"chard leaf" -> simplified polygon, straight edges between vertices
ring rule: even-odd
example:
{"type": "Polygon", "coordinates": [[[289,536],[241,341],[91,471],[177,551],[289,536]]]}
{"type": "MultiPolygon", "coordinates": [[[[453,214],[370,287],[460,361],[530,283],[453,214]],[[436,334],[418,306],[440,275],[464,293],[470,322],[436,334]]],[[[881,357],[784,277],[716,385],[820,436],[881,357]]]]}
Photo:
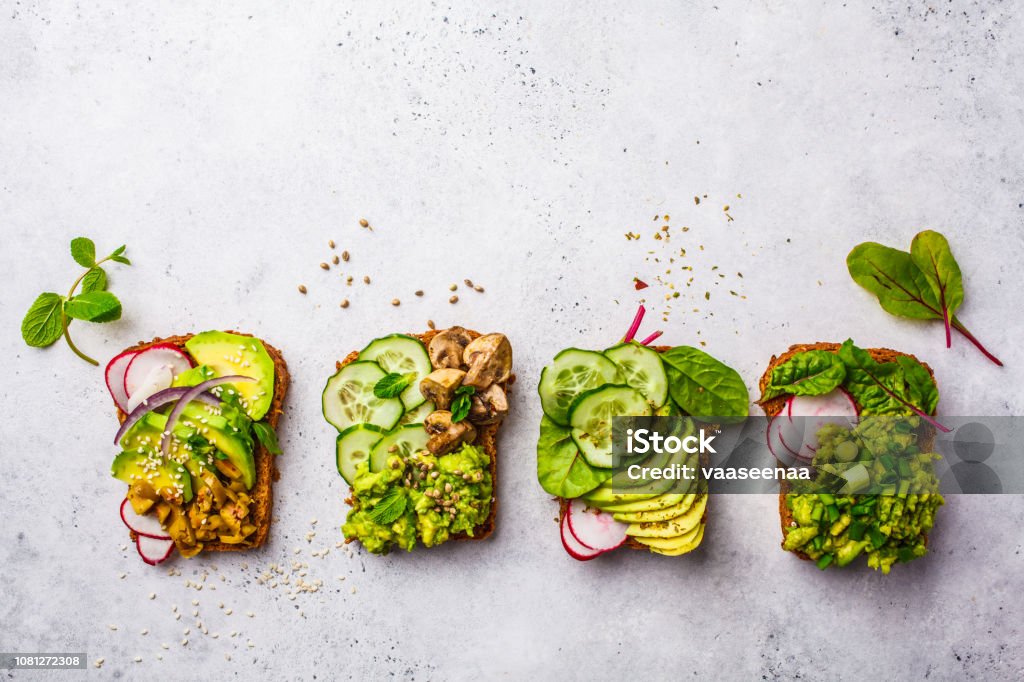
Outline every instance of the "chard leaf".
{"type": "Polygon", "coordinates": [[[769,384],[765,391],[765,400],[784,394],[803,395],[825,395],[841,385],[846,376],[846,367],[840,358],[834,353],[822,350],[812,350],[797,354],[775,368],[772,372],[769,384]]]}
{"type": "Polygon", "coordinates": [[[963,301],[962,275],[959,266],[952,253],[946,238],[937,231],[923,231],[914,237],[911,244],[911,259],[921,271],[929,283],[938,302],[945,328],[947,348],[951,346],[951,318],[963,301]]]}

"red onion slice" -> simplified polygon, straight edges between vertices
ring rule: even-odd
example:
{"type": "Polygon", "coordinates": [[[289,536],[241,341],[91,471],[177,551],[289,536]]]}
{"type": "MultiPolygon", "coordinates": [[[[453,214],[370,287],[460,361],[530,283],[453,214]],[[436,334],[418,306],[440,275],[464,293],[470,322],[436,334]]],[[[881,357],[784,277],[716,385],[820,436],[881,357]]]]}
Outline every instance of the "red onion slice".
{"type": "MultiPolygon", "coordinates": [[[[114,441],[115,445],[119,444],[126,432],[145,415],[150,412],[172,402],[178,401],[191,391],[191,387],[175,387],[162,390],[151,396],[129,413],[116,434],[114,441]]],[[[192,399],[213,406],[219,406],[221,401],[211,393],[202,393],[192,399]]]]}
{"type": "Polygon", "coordinates": [[[176,423],[187,405],[211,388],[227,383],[248,382],[256,382],[256,378],[240,375],[232,375],[223,377],[218,377],[201,383],[189,389],[179,400],[170,413],[161,439],[161,452],[166,457],[170,454],[171,434],[176,423]]]}

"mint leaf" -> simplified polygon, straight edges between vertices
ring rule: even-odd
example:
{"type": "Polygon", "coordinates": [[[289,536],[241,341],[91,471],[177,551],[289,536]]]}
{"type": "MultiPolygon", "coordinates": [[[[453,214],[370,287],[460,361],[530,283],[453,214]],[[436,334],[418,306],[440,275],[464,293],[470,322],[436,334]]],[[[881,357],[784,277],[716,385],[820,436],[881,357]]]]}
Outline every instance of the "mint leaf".
{"type": "Polygon", "coordinates": [[[118,256],[124,253],[126,249],[126,245],[121,245],[116,249],[112,252],[111,257],[118,256]]]}
{"type": "Polygon", "coordinates": [[[127,265],[131,265],[131,261],[127,258],[123,256],[119,255],[112,255],[111,260],[119,263],[127,265]]]}
{"type": "Polygon", "coordinates": [[[21,330],[23,338],[29,346],[38,347],[45,347],[51,345],[60,338],[63,330],[61,311],[63,301],[62,297],[55,293],[43,293],[35,300],[22,321],[21,330]]]}
{"type": "Polygon", "coordinates": [[[396,398],[409,386],[416,377],[415,373],[402,374],[400,373],[389,373],[375,384],[373,391],[375,397],[382,399],[396,398]]]}
{"type": "Polygon", "coordinates": [[[464,420],[468,415],[472,405],[472,396],[475,392],[475,387],[464,385],[457,388],[455,392],[455,396],[452,402],[451,409],[452,416],[450,420],[454,423],[464,420]]]}
{"type": "Polygon", "coordinates": [[[258,440],[269,453],[276,455],[281,455],[282,451],[278,442],[275,430],[268,422],[254,422],[252,428],[258,440]]]}
{"type": "Polygon", "coordinates": [[[373,522],[382,525],[387,525],[392,523],[402,516],[405,511],[407,505],[408,499],[398,488],[390,488],[371,510],[369,510],[368,515],[373,522]]]}
{"type": "Polygon", "coordinates": [[[117,297],[107,291],[93,291],[81,294],[72,298],[65,303],[64,308],[65,314],[72,318],[93,322],[102,323],[118,320],[121,316],[121,305],[117,297]]]}
{"type": "Polygon", "coordinates": [[[97,266],[89,270],[83,278],[81,286],[84,293],[95,291],[105,291],[107,287],[107,277],[105,271],[101,268],[97,266]]]}
{"type": "Polygon", "coordinates": [[[83,237],[76,237],[71,242],[70,248],[73,259],[79,264],[86,268],[90,268],[96,265],[96,254],[94,242],[90,239],[83,237]]]}

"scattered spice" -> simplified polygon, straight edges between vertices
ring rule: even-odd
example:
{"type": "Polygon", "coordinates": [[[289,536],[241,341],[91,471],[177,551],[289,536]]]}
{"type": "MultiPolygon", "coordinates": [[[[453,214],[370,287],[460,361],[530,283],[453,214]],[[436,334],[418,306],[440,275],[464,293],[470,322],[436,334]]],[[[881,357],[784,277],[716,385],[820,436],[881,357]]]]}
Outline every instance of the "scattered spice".
{"type": "Polygon", "coordinates": [[[365,218],[361,218],[359,221],[360,226],[365,228],[369,227],[369,223],[368,222],[365,218]]]}
{"type": "Polygon", "coordinates": [[[417,297],[421,297],[424,295],[424,291],[422,290],[418,290],[414,292],[417,297]]]}
{"type": "Polygon", "coordinates": [[[435,322],[431,319],[427,319],[427,324],[428,328],[432,330],[436,329],[436,327],[435,322]]]}
{"type": "Polygon", "coordinates": [[[398,298],[394,298],[391,302],[392,306],[396,306],[396,307],[400,305],[400,301],[398,298]]]}
{"type": "Polygon", "coordinates": [[[479,285],[476,285],[473,288],[475,292],[482,293],[485,291],[484,287],[483,287],[479,285]]]}
{"type": "Polygon", "coordinates": [[[454,283],[453,283],[449,286],[449,290],[452,291],[456,291],[458,287],[458,285],[454,283]]]}
{"type": "Polygon", "coordinates": [[[328,241],[328,244],[331,249],[334,249],[336,245],[334,240],[332,239],[328,241]]]}
{"type": "Polygon", "coordinates": [[[474,287],[473,281],[467,278],[464,281],[465,285],[470,288],[474,287]]]}
{"type": "Polygon", "coordinates": [[[341,308],[345,309],[349,307],[349,299],[345,299],[341,301],[340,306],[341,308]]]}
{"type": "Polygon", "coordinates": [[[457,295],[454,295],[449,298],[449,302],[450,304],[454,304],[458,302],[459,298],[457,295]]]}
{"type": "Polygon", "coordinates": [[[370,284],[371,280],[369,276],[367,275],[366,274],[363,278],[363,282],[366,284],[370,284]]]}
{"type": "Polygon", "coordinates": [[[332,258],[332,262],[334,265],[338,265],[339,263],[339,259],[338,255],[334,255],[332,258]]]}
{"type": "Polygon", "coordinates": [[[649,287],[649,285],[645,282],[636,277],[633,278],[634,286],[635,290],[639,291],[649,287]]]}
{"type": "Polygon", "coordinates": [[[341,255],[343,261],[347,262],[349,261],[350,255],[348,251],[344,249],[341,255]]]}
{"type": "Polygon", "coordinates": [[[324,270],[329,270],[330,265],[329,267],[328,263],[325,262],[321,262],[320,264],[320,268],[324,270]]]}
{"type": "Polygon", "coordinates": [[[350,275],[346,277],[346,283],[349,287],[350,286],[352,285],[354,278],[350,275]]]}
{"type": "Polygon", "coordinates": [[[307,289],[305,285],[300,284],[298,287],[298,291],[302,294],[306,294],[307,293],[307,289]]]}

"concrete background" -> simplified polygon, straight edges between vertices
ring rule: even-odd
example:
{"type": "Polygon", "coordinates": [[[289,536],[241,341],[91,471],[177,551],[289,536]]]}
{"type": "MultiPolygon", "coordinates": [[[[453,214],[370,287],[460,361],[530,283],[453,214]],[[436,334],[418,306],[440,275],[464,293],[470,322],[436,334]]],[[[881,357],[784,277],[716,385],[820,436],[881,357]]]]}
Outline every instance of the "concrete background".
{"type": "Polygon", "coordinates": [[[1020,342],[1024,143],[1022,18],[1011,3],[588,3],[562,10],[553,3],[313,3],[299,10],[276,3],[177,3],[167,6],[0,1],[0,268],[0,350],[7,359],[0,430],[0,648],[9,651],[88,651],[92,677],[271,677],[278,679],[652,678],[1019,679],[1024,669],[1021,647],[1024,505],[1020,497],[951,499],[941,512],[930,556],[882,576],[864,568],[824,573],[780,551],[774,497],[715,499],[702,550],[677,560],[623,551],[581,565],[562,552],[552,518],[557,509],[535,481],[536,381],[541,367],[564,346],[604,347],[620,337],[642,295],[657,304],[644,329],[664,328],[667,343],[698,343],[738,369],[752,388],[771,355],[797,342],[846,339],[915,352],[937,370],[946,414],[1021,414],[1024,355],[1020,342]],[[124,489],[108,476],[115,422],[101,375],[60,344],[44,351],[26,348],[17,333],[21,317],[39,291],[64,291],[77,273],[66,242],[82,233],[106,252],[125,242],[135,266],[111,268],[112,289],[124,300],[125,319],[106,326],[76,324],[76,341],[103,361],[139,339],[210,328],[240,328],[283,348],[295,379],[280,432],[284,448],[271,543],[260,552],[144,566],[131,548],[116,513],[124,489]],[[334,431],[320,416],[320,391],[336,359],[385,332],[424,330],[427,318],[510,335],[520,382],[502,438],[499,530],[492,540],[381,558],[336,549],[345,508],[333,460],[334,431]],[[946,351],[940,325],[893,319],[849,279],[843,260],[851,246],[868,238],[904,248],[923,226],[947,233],[965,274],[967,296],[960,318],[1007,363],[999,370],[960,338],[946,351]],[[353,254],[348,267],[322,271],[329,238],[353,254]],[[467,277],[487,287],[449,305],[447,284],[467,277]],[[284,576],[324,585],[290,599],[284,576]],[[663,322],[665,288],[658,275],[682,292],[663,322]],[[668,213],[671,242],[652,239],[668,213]],[[257,579],[280,564],[277,588],[257,579]],[[634,275],[653,285],[636,293],[634,275]]]}

